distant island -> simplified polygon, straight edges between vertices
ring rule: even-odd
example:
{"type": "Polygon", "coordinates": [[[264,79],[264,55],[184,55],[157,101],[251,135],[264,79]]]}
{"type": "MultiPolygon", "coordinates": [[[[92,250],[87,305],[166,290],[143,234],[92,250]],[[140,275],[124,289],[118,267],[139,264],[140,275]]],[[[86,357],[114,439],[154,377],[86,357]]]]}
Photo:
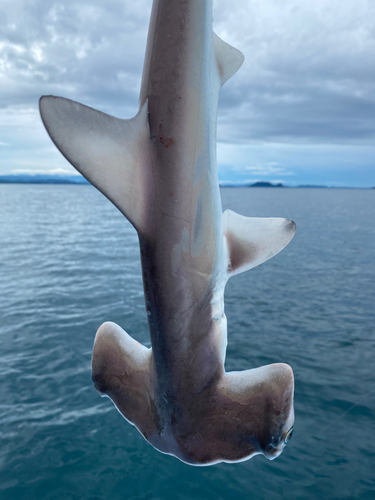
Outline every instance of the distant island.
{"type": "Polygon", "coordinates": [[[249,187],[286,187],[281,183],[273,184],[273,183],[266,181],[259,181],[250,185],[249,187]]]}
{"type": "MultiPolygon", "coordinates": [[[[7,175],[0,175],[0,183],[7,184],[62,184],[85,185],[91,185],[83,176],[79,175],[38,174],[9,174],[7,175]]],[[[267,181],[249,181],[245,182],[237,181],[219,181],[220,188],[238,188],[242,187],[251,188],[292,188],[337,189],[375,189],[375,188],[356,188],[335,186],[313,185],[305,185],[289,186],[285,185],[281,182],[274,183],[267,181]]]]}
{"type": "MultiPolygon", "coordinates": [[[[0,175],[0,183],[34,184],[90,184],[82,175],[65,175],[31,174],[10,174],[8,175],[0,175]]],[[[266,181],[261,181],[245,183],[226,182],[219,182],[220,187],[285,187],[281,182],[276,184],[266,181]]]]}
{"type": "Polygon", "coordinates": [[[239,182],[223,181],[219,181],[220,188],[221,187],[260,187],[273,188],[277,187],[279,188],[286,187],[281,182],[276,184],[268,181],[245,182],[239,182]]]}
{"type": "Polygon", "coordinates": [[[226,181],[220,182],[219,180],[219,184],[221,188],[238,188],[242,187],[251,188],[284,188],[293,189],[297,188],[320,189],[375,189],[375,188],[367,187],[336,186],[314,185],[310,184],[289,186],[282,183],[274,183],[266,181],[248,182],[236,182],[226,181]]]}
{"type": "Polygon", "coordinates": [[[31,174],[12,174],[8,175],[0,175],[0,183],[6,183],[29,184],[78,184],[80,185],[89,183],[83,176],[79,175],[65,175],[31,174]]]}
{"type": "Polygon", "coordinates": [[[269,188],[324,188],[329,189],[329,186],[319,185],[307,185],[287,186],[280,182],[274,183],[267,181],[245,182],[239,182],[223,181],[219,182],[220,187],[224,188],[229,187],[233,188],[234,187],[269,188]]]}

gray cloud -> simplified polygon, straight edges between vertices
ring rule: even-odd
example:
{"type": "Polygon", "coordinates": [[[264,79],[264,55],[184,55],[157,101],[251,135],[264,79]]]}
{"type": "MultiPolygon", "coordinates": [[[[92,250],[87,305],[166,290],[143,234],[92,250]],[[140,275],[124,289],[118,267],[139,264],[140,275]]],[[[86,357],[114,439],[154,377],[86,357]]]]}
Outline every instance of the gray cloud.
{"type": "MultiPolygon", "coordinates": [[[[222,143],[242,146],[269,144],[318,146],[323,145],[354,146],[375,144],[375,4],[367,0],[317,0],[310,2],[295,0],[215,0],[215,31],[224,39],[244,52],[246,59],[243,68],[224,86],[220,98],[218,137],[222,143]]],[[[26,124],[20,125],[27,114],[30,125],[37,123],[37,102],[41,94],[61,95],[84,103],[120,117],[130,117],[136,113],[151,4],[151,0],[121,0],[98,1],[67,0],[53,3],[44,0],[3,0],[0,5],[0,112],[16,121],[0,130],[0,141],[11,145],[0,150],[16,148],[28,150],[33,140],[36,158],[41,161],[52,151],[43,131],[30,130],[26,140],[12,135],[10,130],[26,129],[26,124]]],[[[257,159],[253,173],[261,173],[261,165],[270,173],[269,165],[276,159],[265,157],[257,159]]]]}
{"type": "Polygon", "coordinates": [[[239,120],[240,125],[236,127],[235,142],[262,141],[289,143],[342,143],[373,142],[375,135],[375,5],[364,0],[354,3],[350,0],[303,2],[295,0],[280,2],[269,0],[265,2],[255,1],[243,2],[241,12],[237,13],[235,7],[230,13],[223,0],[217,2],[218,26],[224,32],[236,22],[236,30],[232,36],[234,42],[239,44],[246,55],[244,71],[238,74],[231,88],[222,90],[221,104],[224,111],[221,115],[221,140],[227,140],[229,127],[233,129],[239,120]]]}
{"type": "Polygon", "coordinates": [[[109,105],[120,102],[125,106],[134,105],[138,98],[139,85],[142,69],[150,5],[149,1],[125,2],[113,1],[104,3],[99,1],[87,3],[68,1],[52,4],[43,0],[30,3],[16,1],[2,4],[0,15],[5,22],[0,32],[0,71],[3,89],[0,95],[0,107],[8,107],[15,104],[24,105],[34,105],[41,94],[59,93],[75,99],[83,99],[87,104],[103,102],[109,105]]]}

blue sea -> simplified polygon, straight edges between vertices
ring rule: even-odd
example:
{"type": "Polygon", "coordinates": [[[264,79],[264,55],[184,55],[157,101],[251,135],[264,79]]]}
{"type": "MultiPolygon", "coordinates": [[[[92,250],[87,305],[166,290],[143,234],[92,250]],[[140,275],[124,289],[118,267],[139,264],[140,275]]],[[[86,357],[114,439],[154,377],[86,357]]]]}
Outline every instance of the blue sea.
{"type": "Polygon", "coordinates": [[[90,360],[95,331],[106,320],[115,321],[140,341],[150,346],[145,313],[137,238],[134,229],[112,205],[91,186],[59,185],[0,185],[0,500],[149,500],[375,499],[375,190],[222,188],[222,206],[248,216],[293,218],[297,224],[297,233],[289,246],[272,260],[229,281],[226,291],[226,312],[228,319],[227,371],[240,370],[275,362],[287,362],[294,368],[295,380],[295,434],[280,457],[271,462],[259,455],[246,462],[194,468],[154,450],[119,414],[109,399],[98,396],[91,381],[90,360]]]}

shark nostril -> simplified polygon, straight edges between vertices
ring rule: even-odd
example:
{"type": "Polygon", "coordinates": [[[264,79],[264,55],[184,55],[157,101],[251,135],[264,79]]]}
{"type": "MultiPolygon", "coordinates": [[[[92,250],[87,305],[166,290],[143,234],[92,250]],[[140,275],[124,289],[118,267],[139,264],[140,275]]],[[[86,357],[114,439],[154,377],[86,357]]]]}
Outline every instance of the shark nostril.
{"type": "Polygon", "coordinates": [[[272,443],[268,444],[265,448],[265,451],[268,452],[270,452],[276,449],[276,446],[273,444],[272,443]]]}
{"type": "Polygon", "coordinates": [[[279,437],[273,435],[269,440],[264,448],[265,452],[267,453],[271,453],[278,449],[279,443],[280,445],[280,438],[277,438],[279,437]]]}

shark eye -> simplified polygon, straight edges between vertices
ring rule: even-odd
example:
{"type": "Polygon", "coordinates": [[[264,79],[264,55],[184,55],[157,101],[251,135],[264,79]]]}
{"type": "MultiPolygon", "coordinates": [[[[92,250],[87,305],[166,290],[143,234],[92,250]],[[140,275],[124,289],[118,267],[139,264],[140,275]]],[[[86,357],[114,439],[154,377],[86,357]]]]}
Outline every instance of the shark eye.
{"type": "Polygon", "coordinates": [[[286,435],[285,440],[284,439],[285,444],[289,442],[292,437],[293,433],[293,428],[294,427],[290,428],[286,435]]]}

